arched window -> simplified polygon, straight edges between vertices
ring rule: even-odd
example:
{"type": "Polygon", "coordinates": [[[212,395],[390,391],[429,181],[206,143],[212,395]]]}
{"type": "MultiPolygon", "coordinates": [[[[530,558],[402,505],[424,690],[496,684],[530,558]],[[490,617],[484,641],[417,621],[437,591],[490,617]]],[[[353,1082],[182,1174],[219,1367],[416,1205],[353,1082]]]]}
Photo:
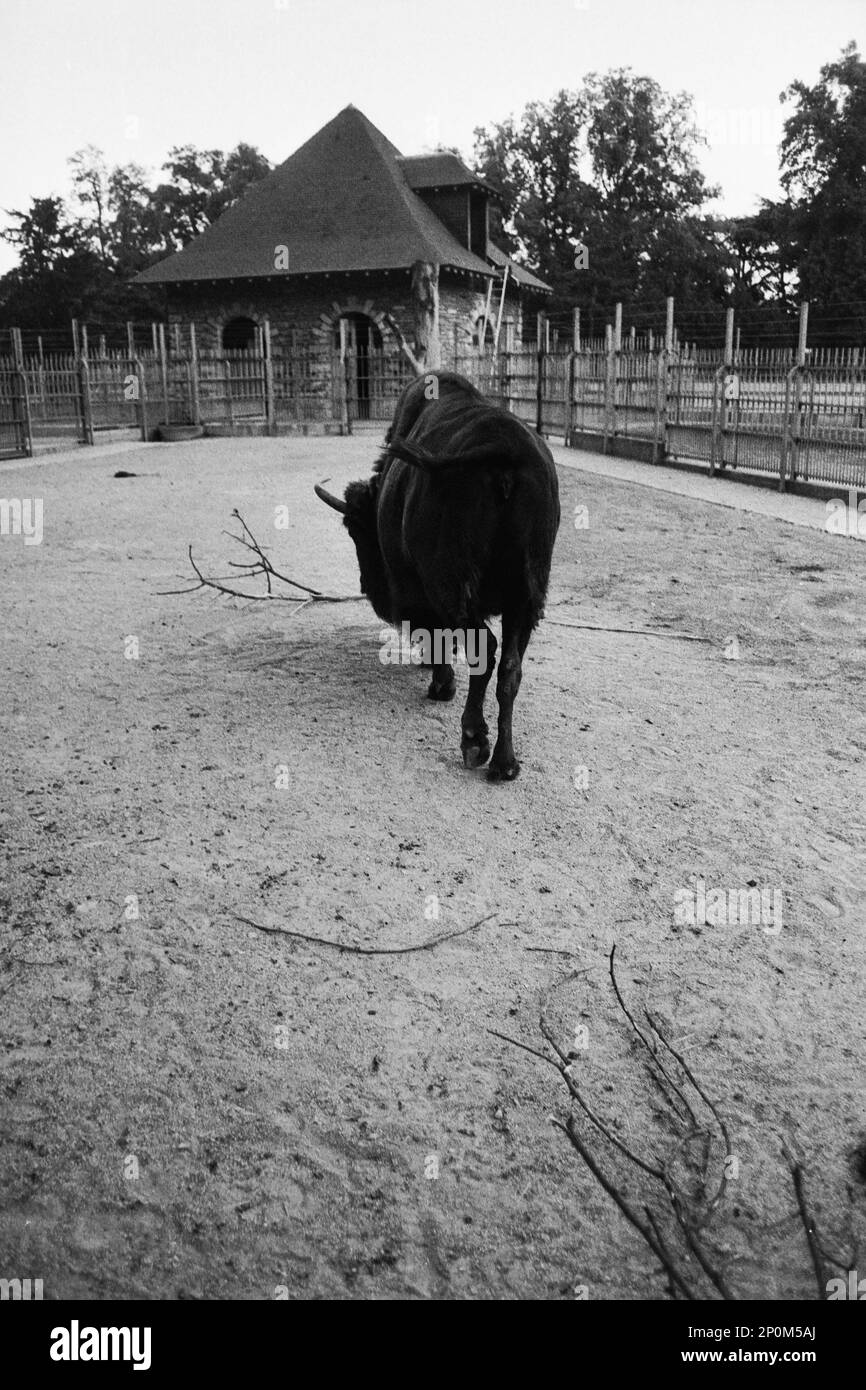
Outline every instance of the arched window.
{"type": "Polygon", "coordinates": [[[224,350],[251,350],[256,347],[257,335],[257,325],[253,320],[247,317],[236,317],[227,322],[224,326],[222,332],[222,345],[224,350]]]}

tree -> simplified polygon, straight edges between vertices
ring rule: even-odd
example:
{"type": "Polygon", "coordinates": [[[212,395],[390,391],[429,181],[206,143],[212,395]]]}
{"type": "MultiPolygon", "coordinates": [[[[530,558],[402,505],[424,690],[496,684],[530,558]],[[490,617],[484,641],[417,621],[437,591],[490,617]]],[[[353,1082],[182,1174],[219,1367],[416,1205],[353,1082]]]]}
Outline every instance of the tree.
{"type": "Polygon", "coordinates": [[[270,162],[255,147],[242,143],[227,155],[218,150],[201,151],[190,145],[173,147],[163,168],[171,177],[169,182],[160,183],[151,195],[152,226],[157,238],[162,244],[163,252],[180,249],[212,223],[246,192],[247,187],[270,171],[270,162]]]}
{"type": "Polygon", "coordinates": [[[89,145],[72,155],[67,162],[70,166],[75,199],[85,213],[79,223],[80,231],[94,241],[103,264],[107,265],[109,261],[108,247],[109,239],[108,219],[109,179],[103,152],[93,145],[89,145]]]}
{"type": "Polygon", "coordinates": [[[67,326],[70,318],[80,315],[95,287],[102,284],[107,273],[99,257],[88,244],[88,238],[80,226],[69,218],[61,198],[34,198],[28,211],[8,211],[7,215],[16,223],[0,233],[1,238],[19,248],[19,265],[0,280],[0,312],[6,323],[33,323],[43,327],[67,326]]]}
{"type": "Polygon", "coordinates": [[[159,292],[129,283],[136,272],[197,235],[271,168],[268,161],[255,147],[241,143],[232,152],[200,151],[189,145],[172,149],[165,167],[173,182],[151,188],[145,170],[133,163],[108,170],[103,152],[90,144],[69,158],[73,194],[71,211],[59,198],[34,198],[27,212],[9,211],[12,223],[0,236],[19,248],[19,265],[0,280],[0,323],[66,327],[71,317],[96,319],[102,326],[121,325],[128,318],[158,312],[159,292]]]}
{"type": "Polygon", "coordinates": [[[718,192],[707,185],[696,160],[700,138],[693,122],[691,97],[667,94],[652,78],[635,75],[629,68],[603,74],[589,73],[578,92],[561,91],[550,103],[531,103],[519,119],[476,130],[475,159],[477,171],[503,190],[503,227],[513,249],[535,264],[555,290],[554,308],[577,304],[588,311],[589,332],[600,329],[599,313],[620,299],[634,306],[676,292],[713,300],[725,295],[725,278],[712,223],[700,216],[704,204],[718,192]],[[589,248],[589,270],[575,269],[575,244],[579,240],[589,248]]]}
{"type": "Polygon", "coordinates": [[[811,301],[814,317],[828,319],[823,336],[827,341],[861,339],[866,328],[866,96],[866,66],[853,41],[844,48],[839,59],[820,68],[820,80],[812,87],[796,80],[782,94],[780,100],[794,100],[795,110],[785,123],[781,149],[781,181],[787,200],[771,206],[784,256],[796,270],[801,298],[811,301]]]}

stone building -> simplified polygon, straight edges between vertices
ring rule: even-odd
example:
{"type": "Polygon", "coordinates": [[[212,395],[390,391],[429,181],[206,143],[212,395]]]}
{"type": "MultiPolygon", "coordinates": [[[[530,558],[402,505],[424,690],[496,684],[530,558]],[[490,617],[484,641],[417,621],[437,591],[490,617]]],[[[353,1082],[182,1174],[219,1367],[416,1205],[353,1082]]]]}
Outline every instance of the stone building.
{"type": "Polygon", "coordinates": [[[403,355],[417,369],[449,363],[456,347],[463,351],[484,332],[489,342],[498,326],[502,341],[520,345],[524,310],[540,308],[550,288],[495,247],[489,236],[489,205],[496,192],[448,151],[406,158],[351,104],[266,177],[248,188],[244,197],[187,246],[137,276],[138,283],[165,287],[167,321],[184,327],[193,321],[200,350],[241,349],[261,345],[266,321],[274,358],[319,347],[323,355],[403,355]]]}

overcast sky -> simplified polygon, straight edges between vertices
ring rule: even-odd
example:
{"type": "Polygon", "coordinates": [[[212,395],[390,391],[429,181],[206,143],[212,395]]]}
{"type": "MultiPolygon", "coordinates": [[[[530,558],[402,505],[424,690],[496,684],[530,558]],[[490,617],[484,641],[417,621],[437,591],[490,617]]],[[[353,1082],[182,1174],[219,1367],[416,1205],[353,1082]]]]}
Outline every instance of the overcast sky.
{"type": "MultiPolygon", "coordinates": [[[[777,193],[777,147],[783,115],[777,96],[796,77],[811,83],[851,38],[865,49],[866,0],[499,0],[145,0],[0,0],[3,112],[0,124],[0,209],[25,208],[32,196],[68,195],[67,157],[89,142],[103,148],[110,164],[134,161],[156,171],[174,143],[229,149],[244,140],[278,163],[351,101],[407,155],[441,143],[472,153],[472,130],[579,83],[585,73],[624,65],[655,78],[666,90],[691,92],[710,142],[701,161],[710,181],[723,185],[719,210],[747,214],[761,197],[777,193]]],[[[15,264],[15,251],[0,242],[0,272],[15,264]]]]}

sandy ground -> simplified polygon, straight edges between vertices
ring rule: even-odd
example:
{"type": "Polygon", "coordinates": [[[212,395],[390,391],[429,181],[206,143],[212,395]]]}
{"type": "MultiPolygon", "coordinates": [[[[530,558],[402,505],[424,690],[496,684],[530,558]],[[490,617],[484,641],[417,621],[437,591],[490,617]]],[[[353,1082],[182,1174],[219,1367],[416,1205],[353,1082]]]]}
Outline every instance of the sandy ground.
{"type": "MultiPolygon", "coordinates": [[[[616,942],[620,984],[633,1007],[648,1002],[726,1119],[738,1165],[715,1236],[732,1281],[745,1297],[815,1297],[807,1253],[779,1143],[787,1135],[806,1156],[809,1200],[833,1249],[866,1234],[864,1067],[866,549],[816,530],[563,467],[563,514],[546,622],[530,646],[514,724],[521,779],[499,786],[461,767],[459,704],[429,704],[424,672],[380,664],[380,624],[365,603],[288,608],[158,592],[179,586],[188,541],[211,573],[226,574],[234,549],[222,531],[236,506],[289,574],[341,593],[357,590],[354,552],[336,517],[312,497],[311,482],[329,475],[333,489],[369,471],[374,439],[213,440],[64,456],[2,470],[2,495],[45,498],[44,543],[0,538],[2,743],[0,1276],[43,1278],[46,1298],[444,1298],[649,1299],[667,1296],[658,1263],[581,1163],[551,1118],[569,1114],[562,1077],[488,1030],[540,1046],[539,1008],[566,1050],[585,1026],[573,1074],[611,1130],[645,1156],[669,1152],[677,1134],[610,990],[606,956],[616,942]],[[678,923],[674,895],[697,880],[730,891],[752,884],[782,893],[782,928],[678,923]],[[404,955],[355,955],[246,926],[235,916],[348,944],[397,948],[491,919],[436,948],[404,955]],[[558,620],[690,632],[705,643],[567,628],[558,620]],[[279,505],[288,506],[289,530],[273,526],[279,505]]],[[[646,1195],[640,1175],[618,1169],[634,1201],[646,1195]]]]}

